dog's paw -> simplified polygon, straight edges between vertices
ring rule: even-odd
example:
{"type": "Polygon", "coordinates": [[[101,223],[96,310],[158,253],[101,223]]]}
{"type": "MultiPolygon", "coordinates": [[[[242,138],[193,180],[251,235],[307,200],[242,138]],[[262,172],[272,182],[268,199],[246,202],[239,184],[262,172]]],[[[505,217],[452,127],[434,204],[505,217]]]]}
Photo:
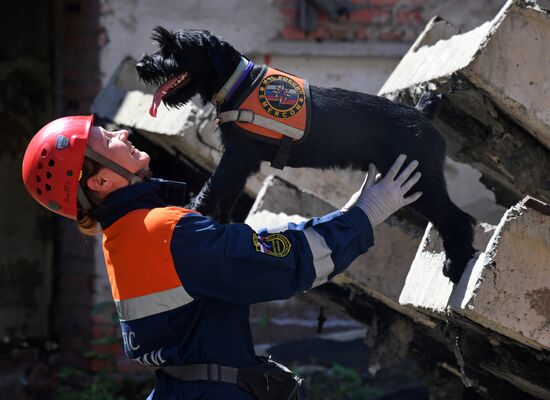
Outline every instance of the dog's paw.
{"type": "Polygon", "coordinates": [[[465,265],[461,267],[449,259],[446,259],[444,263],[443,270],[443,275],[448,278],[449,278],[451,282],[455,283],[455,284],[459,282],[461,277],[464,270],[465,265]]]}

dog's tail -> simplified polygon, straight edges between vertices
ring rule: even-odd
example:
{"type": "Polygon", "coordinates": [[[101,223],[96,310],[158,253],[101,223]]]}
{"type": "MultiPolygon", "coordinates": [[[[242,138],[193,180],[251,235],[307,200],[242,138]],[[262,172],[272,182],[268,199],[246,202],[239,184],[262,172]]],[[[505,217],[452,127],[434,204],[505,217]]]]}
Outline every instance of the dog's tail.
{"type": "Polygon", "coordinates": [[[430,120],[434,119],[438,112],[442,101],[442,94],[440,93],[426,91],[422,93],[415,107],[418,110],[427,118],[430,120]]]}

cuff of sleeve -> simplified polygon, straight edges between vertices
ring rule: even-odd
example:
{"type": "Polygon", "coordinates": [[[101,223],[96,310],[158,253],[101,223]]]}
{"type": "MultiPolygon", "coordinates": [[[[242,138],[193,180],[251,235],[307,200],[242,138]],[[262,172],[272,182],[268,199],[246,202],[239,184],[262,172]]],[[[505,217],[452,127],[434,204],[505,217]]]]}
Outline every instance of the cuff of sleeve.
{"type": "Polygon", "coordinates": [[[361,242],[368,247],[374,246],[374,241],[373,228],[365,212],[358,207],[353,207],[342,215],[342,218],[348,222],[355,229],[359,236],[361,242]]]}

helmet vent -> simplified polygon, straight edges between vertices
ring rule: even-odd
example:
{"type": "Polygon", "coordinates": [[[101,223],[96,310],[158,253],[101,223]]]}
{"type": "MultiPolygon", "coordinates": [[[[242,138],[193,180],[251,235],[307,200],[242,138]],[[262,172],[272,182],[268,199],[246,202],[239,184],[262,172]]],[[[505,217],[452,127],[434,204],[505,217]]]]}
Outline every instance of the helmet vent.
{"type": "Polygon", "coordinates": [[[45,175],[46,175],[46,179],[51,179],[52,175],[51,172],[47,171],[45,175]]]}
{"type": "Polygon", "coordinates": [[[48,162],[48,166],[53,167],[55,165],[55,161],[52,159],[51,158],[48,162]]]}
{"type": "Polygon", "coordinates": [[[44,157],[48,154],[48,151],[44,148],[41,153],[41,157],[45,158],[44,157]]]}
{"type": "Polygon", "coordinates": [[[37,188],[36,191],[38,195],[41,195],[42,193],[41,189],[37,188]]]}
{"type": "Polygon", "coordinates": [[[47,191],[51,191],[52,187],[51,189],[51,186],[48,184],[45,185],[45,190],[47,191]]]}
{"type": "Polygon", "coordinates": [[[40,183],[42,179],[41,178],[40,176],[36,176],[36,182],[39,183],[40,183]]]}

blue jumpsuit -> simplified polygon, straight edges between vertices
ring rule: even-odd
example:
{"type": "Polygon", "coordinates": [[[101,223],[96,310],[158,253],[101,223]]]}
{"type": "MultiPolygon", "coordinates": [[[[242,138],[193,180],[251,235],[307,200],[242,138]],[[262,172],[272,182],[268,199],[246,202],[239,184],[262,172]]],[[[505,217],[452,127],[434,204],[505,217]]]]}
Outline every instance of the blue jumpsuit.
{"type": "MultiPolygon", "coordinates": [[[[235,367],[257,364],[249,323],[249,306],[254,303],[286,298],[324,283],[348,267],[353,260],[373,245],[372,227],[364,213],[357,207],[345,213],[339,211],[299,224],[290,223],[285,231],[273,234],[265,230],[255,232],[245,224],[220,224],[191,210],[167,205],[160,194],[160,184],[153,180],[123,188],[110,194],[94,212],[103,230],[103,248],[113,295],[119,316],[126,356],[151,367],[212,363],[235,367]]],[[[197,399],[252,400],[252,396],[234,384],[202,381],[185,382],[174,379],[159,370],[156,374],[155,388],[148,399],[197,399]]]]}

